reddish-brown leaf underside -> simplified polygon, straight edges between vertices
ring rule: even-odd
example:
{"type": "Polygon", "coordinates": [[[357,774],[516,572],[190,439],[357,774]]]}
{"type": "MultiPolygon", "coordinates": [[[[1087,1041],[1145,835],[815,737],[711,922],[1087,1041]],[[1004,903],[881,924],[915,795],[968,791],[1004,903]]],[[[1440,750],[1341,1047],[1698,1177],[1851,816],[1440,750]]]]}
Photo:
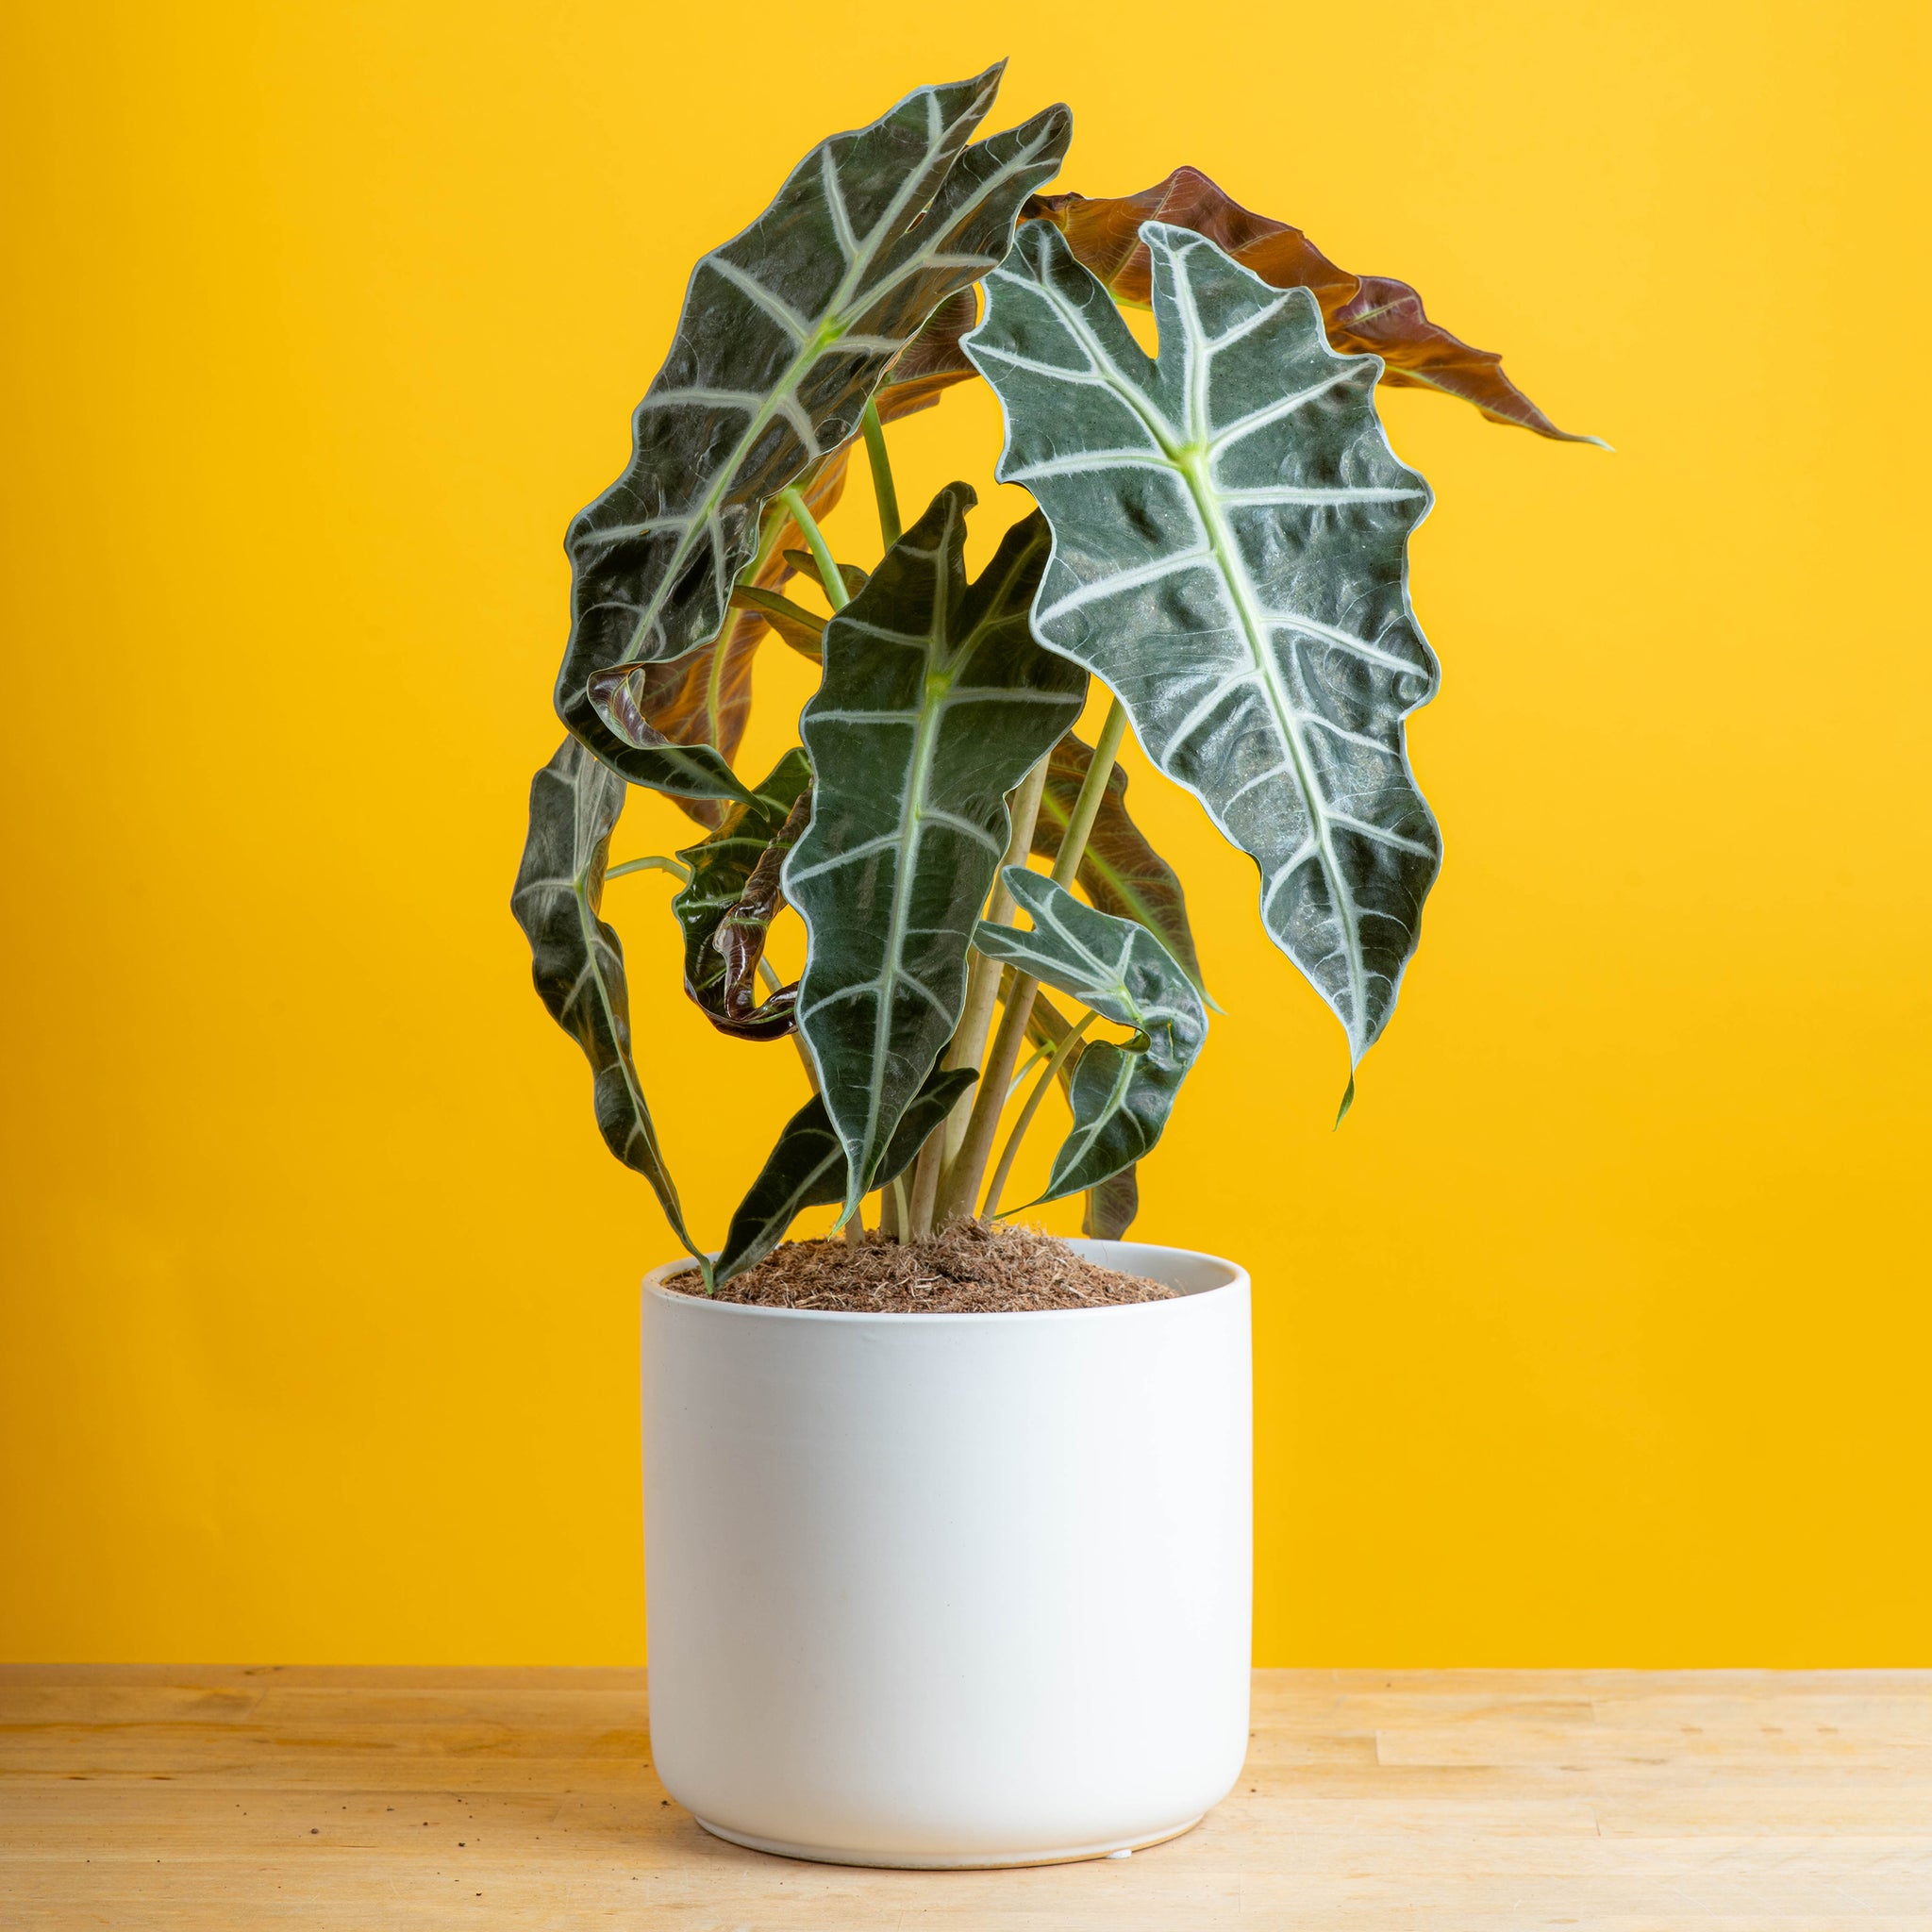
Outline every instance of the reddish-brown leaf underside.
{"type": "Polygon", "coordinates": [[[1309,288],[1321,308],[1332,344],[1341,354],[1375,354],[1384,359],[1386,384],[1431,388],[1470,402],[1491,421],[1524,427],[1555,440],[1598,442],[1599,439],[1564,432],[1503,373],[1500,355],[1474,348],[1428,319],[1416,290],[1390,277],[1355,275],[1328,259],[1300,230],[1242,208],[1198,170],[1184,167],[1138,194],[1108,199],[1067,193],[1030,197],[1022,218],[1050,221],[1061,229],[1076,258],[1124,305],[1146,307],[1150,299],[1150,256],[1139,238],[1141,224],[1153,220],[1200,232],[1271,286],[1309,288]]]}

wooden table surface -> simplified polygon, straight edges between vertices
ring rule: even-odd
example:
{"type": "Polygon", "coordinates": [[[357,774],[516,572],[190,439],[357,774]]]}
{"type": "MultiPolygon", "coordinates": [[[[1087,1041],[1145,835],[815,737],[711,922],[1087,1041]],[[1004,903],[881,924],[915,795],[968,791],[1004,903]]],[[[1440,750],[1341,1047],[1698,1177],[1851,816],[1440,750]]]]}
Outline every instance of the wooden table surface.
{"type": "Polygon", "coordinates": [[[663,1794],[649,1764],[644,1673],[631,1670],[419,1670],[37,1666],[0,1668],[0,1927],[174,1928],[662,1927],[667,1932],[807,1927],[1142,1932],[1142,1928],[1578,1928],[1932,1932],[1932,1673],[1757,1674],[1260,1672],[1252,1752],[1237,1791],[1190,1835],[1124,1860],[977,1874],[865,1872],[764,1857],[708,1838],[663,1794]]]}

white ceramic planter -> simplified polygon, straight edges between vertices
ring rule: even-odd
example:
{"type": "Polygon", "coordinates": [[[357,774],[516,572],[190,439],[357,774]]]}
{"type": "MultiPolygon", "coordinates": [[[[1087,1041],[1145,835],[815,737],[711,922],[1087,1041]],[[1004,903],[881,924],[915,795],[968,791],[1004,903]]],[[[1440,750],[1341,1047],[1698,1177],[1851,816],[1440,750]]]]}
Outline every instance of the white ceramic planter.
{"type": "Polygon", "coordinates": [[[839,1863],[918,1867],[1012,1865],[1106,1856],[1183,1832],[1229,1790],[1244,1759],[1248,1725],[1251,1574],[1249,1288],[1242,1270],[1205,1255],[1132,1243],[1075,1242],[1090,1258],[1188,1290],[1175,1300],[1072,1311],[889,1316],[755,1308],[672,1292],[649,1276],[643,1298],[643,1431],[653,1759],[666,1788],[711,1833],[758,1849],[839,1863]]]}

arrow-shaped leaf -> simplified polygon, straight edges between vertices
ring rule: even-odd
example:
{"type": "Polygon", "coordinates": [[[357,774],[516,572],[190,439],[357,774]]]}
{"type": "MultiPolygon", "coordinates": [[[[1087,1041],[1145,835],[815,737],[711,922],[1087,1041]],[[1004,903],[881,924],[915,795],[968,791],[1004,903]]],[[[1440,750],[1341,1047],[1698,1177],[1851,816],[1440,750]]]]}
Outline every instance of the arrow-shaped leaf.
{"type": "Polygon", "coordinates": [[[1032,1206],[1102,1184],[1148,1153],[1161,1135],[1176,1092],[1207,1036],[1206,1011],[1186,973],[1146,927],[1089,908],[1054,881],[1017,866],[1002,874],[1016,902],[1035,922],[1031,932],[981,921],[974,943],[988,956],[1071,994],[1104,1018],[1135,1029],[1138,1037],[1124,1047],[1100,1041],[1084,1043],[1069,1092],[1074,1128],[1056,1157],[1047,1190],[1032,1206]]]}
{"type": "MultiPolygon", "coordinates": [[[[1183,888],[1173,869],[1156,853],[1127,813],[1124,802],[1127,778],[1124,766],[1114,764],[1078,867],[1077,879],[1099,908],[1148,926],[1180,963],[1198,989],[1203,986],[1198,956],[1187,916],[1183,888]]],[[[1032,843],[1034,853],[1049,859],[1058,858],[1063,835],[1091,766],[1092,749],[1071,732],[1053,749],[1032,843]]]]}
{"type": "Polygon", "coordinates": [[[1259,864],[1263,924],[1339,1014],[1357,1059],[1386,1025],[1440,859],[1438,832],[1409,772],[1401,721],[1434,691],[1437,667],[1408,608],[1406,541],[1430,503],[1425,484],[1392,457],[1373,405],[1377,361],[1334,355],[1307,290],[1274,291],[1196,233],[1149,223],[1159,360],[1141,351],[1107,293],[1051,225],[1033,224],[988,283],[989,314],[966,347],[1002,397],[1008,434],[998,475],[1030,489],[1054,526],[1055,552],[1033,613],[1038,635],[1101,676],[1124,702],[1141,745],[1160,769],[1198,794],[1226,836],[1259,864]]]}
{"type": "MultiPolygon", "coordinates": [[[[677,854],[691,870],[689,882],[671,903],[685,939],[684,975],[686,992],[718,1029],[738,1038],[779,1039],[792,1031],[793,988],[773,995],[762,1008],[744,1009],[749,975],[756,966],[758,952],[751,950],[734,982],[726,954],[718,943],[722,926],[741,905],[762,864],[774,876],[787,848],[782,842],[795,809],[810,787],[810,767],[802,749],[794,748],[786,754],[749,803],[738,808],[712,837],[677,854]]],[[[778,908],[774,901],[756,909],[766,925],[778,908]]]]}
{"type": "Polygon", "coordinates": [[[963,559],[966,511],[976,499],[968,485],[951,484],[889,553],[863,591],[825,627],[824,681],[800,724],[817,782],[812,824],[786,864],[785,893],[806,921],[810,942],[796,1014],[849,1163],[847,1207],[867,1191],[897,1122],[950,1038],[963,1006],[969,940],[1009,836],[1006,798],[1076,717],[1087,683],[1083,672],[1035,643],[1026,620],[1050,542],[1044,520],[1036,515],[1010,530],[985,573],[969,586],[963,559]]]}
{"type": "Polygon", "coordinates": [[[696,265],[670,357],[634,416],[634,455],[623,476],[574,522],[566,544],[574,567],[573,627],[555,697],[564,722],[616,768],[655,786],[665,782],[665,747],[642,741],[653,732],[632,685],[634,666],[677,659],[718,637],[734,582],[758,547],[763,506],[857,430],[864,401],[938,307],[979,278],[1006,251],[1021,202],[1058,169],[1071,125],[1065,108],[1052,108],[1019,127],[967,148],[998,87],[998,67],[968,82],[919,90],[869,127],[831,137],[805,158],[758,222],[696,265]]]}
{"type": "Polygon", "coordinates": [[[1390,277],[1355,275],[1331,261],[1298,229],[1244,208],[1198,170],[1183,167],[1148,190],[1122,198],[1091,198],[1073,193],[1032,197],[1024,213],[1059,226],[1077,258],[1122,302],[1140,307],[1149,302],[1151,267],[1141,226],[1150,220],[1201,233],[1273,288],[1307,288],[1319,302],[1332,344],[1340,353],[1378,354],[1386,363],[1383,380],[1391,387],[1430,387],[1471,402],[1491,421],[1522,426],[1551,439],[1597,443],[1600,439],[1563,432],[1502,372],[1500,355],[1473,348],[1428,319],[1416,290],[1390,277]]]}
{"type": "MultiPolygon", "coordinates": [[[[782,1239],[798,1213],[808,1207],[839,1204],[846,1197],[848,1174],[845,1153],[822,1100],[815,1096],[788,1122],[774,1151],[735,1214],[715,1271],[721,1285],[764,1257],[782,1239]]],[[[974,1069],[935,1071],[906,1109],[874,1180],[883,1186],[907,1170],[924,1143],[978,1076],[974,1069]]]]}
{"type": "Polygon", "coordinates": [[[625,803],[625,784],[573,740],[568,740],[531,783],[529,830],[510,905],[532,947],[534,982],[552,1017],[577,1041],[593,1069],[593,1101],[598,1126],[613,1154],[650,1182],[677,1237],[691,1254],[703,1257],[686,1228],[675,1186],[666,1169],[631,1054],[631,1034],[621,943],[615,931],[599,917],[610,837],[625,803]]]}

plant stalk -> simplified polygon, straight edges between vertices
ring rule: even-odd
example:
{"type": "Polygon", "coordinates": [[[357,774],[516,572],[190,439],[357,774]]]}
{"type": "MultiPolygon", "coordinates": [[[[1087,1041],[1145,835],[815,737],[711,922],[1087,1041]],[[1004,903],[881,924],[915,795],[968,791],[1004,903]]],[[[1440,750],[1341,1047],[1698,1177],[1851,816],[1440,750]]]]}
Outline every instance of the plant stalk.
{"type": "Polygon", "coordinates": [[[888,551],[898,541],[902,532],[900,511],[882,424],[874,400],[869,398],[862,412],[861,426],[873,478],[883,547],[888,551]]]}
{"type": "MultiPolygon", "coordinates": [[[[976,952],[972,957],[967,993],[960,1019],[942,1063],[948,1069],[980,1065],[983,1058],[997,1000],[1001,969],[995,961],[976,952]]],[[[1024,865],[1030,851],[1052,754],[1047,754],[1027,775],[1014,794],[1008,843],[999,867],[986,914],[988,920],[1004,924],[1012,918],[1016,903],[1005,886],[1004,874],[1008,866],[1024,865]]],[[[972,1101],[964,1096],[946,1119],[940,1180],[956,1160],[966,1135],[972,1108],[972,1101]]]]}
{"type": "Polygon", "coordinates": [[[844,608],[850,601],[843,578],[817,522],[806,504],[802,492],[794,486],[782,491],[779,497],[798,527],[819,569],[824,589],[835,613],[844,608]]]}
{"type": "Polygon", "coordinates": [[[691,868],[675,858],[655,855],[634,858],[610,868],[606,872],[606,882],[646,870],[658,870],[669,874],[688,886],[691,876],[691,868]]]}
{"type": "MultiPolygon", "coordinates": [[[[1038,979],[1024,974],[1015,977],[992,1046],[983,1066],[964,1140],[937,1202],[936,1221],[940,1225],[972,1212],[991,1151],[1006,1096],[1024,1048],[1038,979]]],[[[1117,697],[1109,708],[1087,774],[1071,815],[1052,874],[1054,882],[1065,888],[1074,880],[1126,727],[1125,710],[1117,697]]]]}
{"type": "Polygon", "coordinates": [[[941,1179],[944,1134],[942,1130],[935,1130],[923,1146],[912,1172],[912,1184],[902,1241],[916,1241],[929,1238],[934,1230],[934,1214],[941,1179]]]}
{"type": "MultiPolygon", "coordinates": [[[[815,1070],[802,1036],[794,1027],[791,1036],[811,1090],[814,1094],[818,1093],[819,1088],[815,1070]]],[[[757,966],[768,994],[780,991],[784,982],[768,960],[761,956],[757,966]]]]}
{"type": "Polygon", "coordinates": [[[1096,1016],[1091,1011],[1071,1028],[1057,1045],[1026,1100],[1008,1140],[980,1210],[980,1219],[989,1222],[994,1219],[1020,1146],[1045,1094],[1056,1078],[1064,1060],[1096,1016]]]}

